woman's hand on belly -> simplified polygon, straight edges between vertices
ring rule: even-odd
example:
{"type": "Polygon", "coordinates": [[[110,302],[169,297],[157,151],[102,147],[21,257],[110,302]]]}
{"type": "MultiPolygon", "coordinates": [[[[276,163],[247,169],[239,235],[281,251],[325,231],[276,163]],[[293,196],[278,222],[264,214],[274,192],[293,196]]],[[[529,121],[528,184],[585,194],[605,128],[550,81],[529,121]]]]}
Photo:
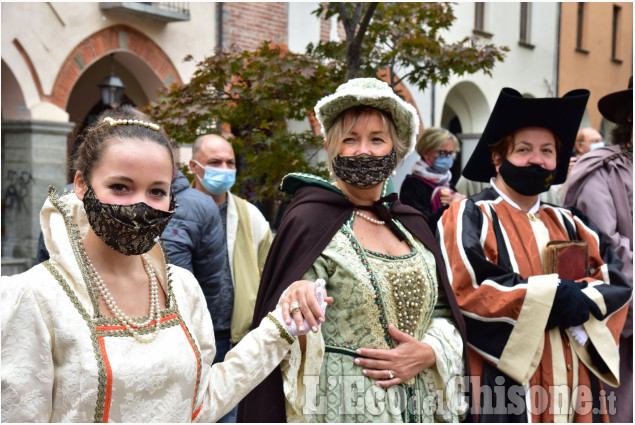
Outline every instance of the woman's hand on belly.
{"type": "Polygon", "coordinates": [[[361,357],[355,358],[355,363],[363,368],[364,375],[377,380],[376,385],[387,388],[404,382],[436,364],[436,357],[434,351],[429,345],[414,338],[408,334],[400,331],[393,325],[389,325],[389,331],[398,345],[395,349],[380,349],[360,348],[356,351],[361,357]]]}

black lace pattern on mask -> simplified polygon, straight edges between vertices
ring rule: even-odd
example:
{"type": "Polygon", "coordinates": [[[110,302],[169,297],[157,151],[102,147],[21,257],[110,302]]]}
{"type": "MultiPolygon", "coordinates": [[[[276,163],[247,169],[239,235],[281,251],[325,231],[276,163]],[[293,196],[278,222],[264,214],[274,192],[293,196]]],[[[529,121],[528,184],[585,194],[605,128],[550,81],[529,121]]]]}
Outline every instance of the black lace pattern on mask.
{"type": "Polygon", "coordinates": [[[334,159],[332,165],[335,175],[343,181],[360,188],[365,188],[379,184],[386,180],[390,176],[396,165],[396,153],[394,149],[389,154],[382,156],[374,156],[366,154],[362,154],[354,156],[345,156],[337,155],[334,159]]]}
{"type": "Polygon", "coordinates": [[[162,234],[173,214],[176,207],[175,196],[171,195],[169,211],[156,209],[142,202],[128,205],[107,204],[99,202],[92,187],[88,184],[88,189],[84,195],[83,202],[89,223],[94,232],[109,246],[119,252],[126,255],[138,255],[148,252],[157,241],[157,237],[162,234]]]}

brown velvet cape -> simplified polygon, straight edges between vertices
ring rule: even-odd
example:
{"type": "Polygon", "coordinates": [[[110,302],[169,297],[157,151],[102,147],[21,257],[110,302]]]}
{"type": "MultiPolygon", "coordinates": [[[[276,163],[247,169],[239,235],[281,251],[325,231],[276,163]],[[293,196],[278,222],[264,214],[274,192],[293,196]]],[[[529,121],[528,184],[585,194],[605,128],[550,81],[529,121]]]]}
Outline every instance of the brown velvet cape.
{"type": "MultiPolygon", "coordinates": [[[[340,191],[330,184],[308,175],[293,174],[285,177],[281,189],[290,192],[294,197],[287,209],[271,246],[263,272],[256,302],[252,327],[257,326],[268,313],[275,309],[282,293],[291,283],[302,278],[336,233],[350,216],[354,206],[340,191]]],[[[392,216],[400,222],[428,248],[434,256],[437,267],[437,277],[443,285],[456,325],[462,335],[464,350],[463,358],[467,360],[467,344],[465,330],[465,324],[447,277],[445,266],[438,244],[423,215],[415,209],[396,200],[390,209],[392,216]]],[[[283,392],[281,371],[278,367],[238,405],[238,422],[286,422],[285,396],[283,392]]],[[[469,377],[469,368],[465,373],[469,377]]]]}

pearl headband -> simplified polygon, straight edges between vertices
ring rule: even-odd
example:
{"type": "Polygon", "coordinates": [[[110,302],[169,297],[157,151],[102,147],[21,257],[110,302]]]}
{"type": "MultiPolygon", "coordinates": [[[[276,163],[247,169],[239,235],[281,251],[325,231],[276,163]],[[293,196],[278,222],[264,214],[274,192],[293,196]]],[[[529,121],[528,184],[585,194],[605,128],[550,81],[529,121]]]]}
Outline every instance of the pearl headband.
{"type": "Polygon", "coordinates": [[[160,129],[159,125],[152,123],[136,119],[114,119],[110,117],[105,117],[103,122],[109,123],[113,127],[118,125],[135,124],[144,126],[156,131],[160,129]]]}

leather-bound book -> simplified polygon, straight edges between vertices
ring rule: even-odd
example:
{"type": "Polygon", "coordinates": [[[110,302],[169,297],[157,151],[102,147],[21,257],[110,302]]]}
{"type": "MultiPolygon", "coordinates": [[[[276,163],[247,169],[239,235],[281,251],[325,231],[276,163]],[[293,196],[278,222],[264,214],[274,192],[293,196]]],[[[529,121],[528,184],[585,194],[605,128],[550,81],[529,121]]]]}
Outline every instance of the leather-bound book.
{"type": "Polygon", "coordinates": [[[588,276],[589,262],[588,243],[584,241],[550,241],[545,248],[543,254],[543,270],[545,274],[557,273],[559,278],[576,280],[588,276]]]}

